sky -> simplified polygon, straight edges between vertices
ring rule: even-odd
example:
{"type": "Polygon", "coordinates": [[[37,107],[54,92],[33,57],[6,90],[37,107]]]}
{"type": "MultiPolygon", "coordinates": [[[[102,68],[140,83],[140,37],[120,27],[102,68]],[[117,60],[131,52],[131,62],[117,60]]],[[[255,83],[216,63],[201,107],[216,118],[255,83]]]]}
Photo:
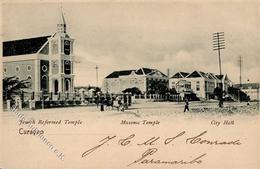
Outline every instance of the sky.
{"type": "MultiPolygon", "coordinates": [[[[242,56],[242,82],[260,82],[259,68],[260,42],[260,4],[256,1],[244,2],[240,1],[202,1],[192,2],[180,1],[163,1],[165,2],[153,1],[118,2],[99,1],[71,2],[67,1],[62,3],[62,6],[67,25],[67,31],[71,38],[75,39],[74,49],[75,65],[75,85],[79,86],[96,85],[96,73],[95,66],[99,66],[98,73],[98,85],[101,86],[103,79],[115,70],[136,69],[142,67],[154,68],[166,73],[168,67],[170,70],[170,76],[179,71],[190,72],[197,70],[219,74],[219,69],[218,56],[217,52],[212,50],[212,34],[215,32],[225,32],[226,49],[221,50],[222,70],[234,83],[239,83],[239,56],[242,56]]],[[[46,35],[50,35],[56,32],[56,25],[59,19],[60,13],[60,3],[6,3],[2,4],[2,36],[4,40],[10,40],[34,37],[46,35]]]]}

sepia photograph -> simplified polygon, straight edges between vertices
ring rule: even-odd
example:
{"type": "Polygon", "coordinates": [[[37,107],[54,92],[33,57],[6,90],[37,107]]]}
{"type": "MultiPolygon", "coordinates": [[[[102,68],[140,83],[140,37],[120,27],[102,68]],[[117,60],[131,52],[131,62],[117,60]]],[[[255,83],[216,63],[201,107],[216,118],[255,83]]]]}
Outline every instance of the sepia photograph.
{"type": "Polygon", "coordinates": [[[260,59],[260,1],[205,0],[191,1],[182,0],[160,1],[103,1],[99,0],[81,1],[31,1],[1,1],[1,34],[2,44],[1,71],[2,79],[0,128],[0,169],[81,169],[85,168],[104,169],[132,168],[136,169],[169,168],[187,168],[222,169],[241,168],[256,169],[260,167],[259,105],[260,59]]]}

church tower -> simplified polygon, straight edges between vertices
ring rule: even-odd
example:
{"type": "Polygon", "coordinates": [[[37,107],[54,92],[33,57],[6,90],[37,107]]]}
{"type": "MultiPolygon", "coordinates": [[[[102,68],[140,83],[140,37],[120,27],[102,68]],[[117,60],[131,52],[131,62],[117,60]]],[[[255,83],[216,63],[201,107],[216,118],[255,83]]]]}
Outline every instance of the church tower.
{"type": "Polygon", "coordinates": [[[70,38],[68,34],[67,34],[65,18],[61,7],[59,22],[58,21],[56,33],[53,35],[48,39],[50,52],[49,53],[50,68],[49,75],[49,92],[53,92],[54,94],[55,95],[67,93],[73,93],[74,91],[74,66],[73,47],[74,39],[70,38]]]}
{"type": "Polygon", "coordinates": [[[57,33],[61,34],[65,33],[66,35],[66,24],[62,9],[61,7],[61,12],[58,24],[57,25],[57,33]]]}

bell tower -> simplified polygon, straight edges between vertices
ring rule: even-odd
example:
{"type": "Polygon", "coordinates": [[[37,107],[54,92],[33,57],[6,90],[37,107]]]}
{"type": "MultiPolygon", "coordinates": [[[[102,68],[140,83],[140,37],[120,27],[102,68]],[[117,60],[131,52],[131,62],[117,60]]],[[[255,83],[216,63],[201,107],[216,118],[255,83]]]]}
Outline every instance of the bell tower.
{"type": "Polygon", "coordinates": [[[50,48],[49,57],[50,64],[49,79],[50,77],[49,82],[50,92],[53,92],[54,94],[55,95],[67,93],[72,94],[74,91],[74,64],[73,47],[74,39],[70,38],[70,37],[67,33],[66,27],[66,23],[63,11],[61,7],[59,20],[57,24],[57,29],[56,33],[51,36],[48,40],[49,40],[49,50],[50,48]]]}
{"type": "Polygon", "coordinates": [[[62,9],[62,5],[61,7],[61,11],[59,21],[57,25],[57,33],[62,34],[66,34],[66,24],[64,16],[62,9]]]}

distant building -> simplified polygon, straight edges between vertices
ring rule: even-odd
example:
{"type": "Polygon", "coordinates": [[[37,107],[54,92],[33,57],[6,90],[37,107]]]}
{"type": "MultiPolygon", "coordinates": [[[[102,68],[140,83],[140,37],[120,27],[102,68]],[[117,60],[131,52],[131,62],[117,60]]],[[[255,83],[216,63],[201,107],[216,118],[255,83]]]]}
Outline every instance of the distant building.
{"type": "Polygon", "coordinates": [[[70,92],[74,92],[74,76],[73,47],[74,39],[70,38],[66,31],[66,24],[65,19],[62,12],[61,13],[60,20],[57,25],[57,31],[53,35],[36,37],[32,38],[8,41],[3,42],[3,76],[6,77],[16,76],[16,78],[22,80],[29,79],[31,82],[31,87],[28,91],[37,93],[42,91],[49,92],[53,92],[54,95],[58,95],[58,93],[70,92]]]}
{"type": "Polygon", "coordinates": [[[228,87],[232,85],[232,82],[228,79],[227,75],[222,76],[216,75],[212,73],[203,73],[205,72],[195,70],[191,73],[183,72],[178,72],[172,76],[169,80],[169,86],[170,88],[174,88],[177,92],[181,94],[184,93],[184,94],[195,93],[199,98],[204,99],[209,99],[213,96],[214,90],[218,85],[219,87],[221,83],[223,87],[223,91],[227,91],[228,87]]]}
{"type": "Polygon", "coordinates": [[[220,81],[217,83],[222,84],[222,88],[224,92],[225,90],[227,93],[228,87],[229,87],[233,85],[232,81],[228,78],[227,74],[223,75],[215,75],[220,81]]]}
{"type": "Polygon", "coordinates": [[[74,87],[74,91],[79,94],[81,95],[85,95],[87,97],[94,97],[96,89],[97,89],[97,87],[91,86],[76,86],[78,87],[74,87]]]}
{"type": "Polygon", "coordinates": [[[143,68],[139,68],[141,69],[133,70],[125,70],[115,71],[108,75],[103,81],[102,88],[101,87],[102,92],[107,93],[111,93],[115,94],[122,93],[125,89],[137,87],[143,94],[146,94],[153,83],[157,83],[161,82],[163,84],[168,88],[168,77],[157,69],[143,68]]]}
{"type": "Polygon", "coordinates": [[[243,85],[242,83],[240,87],[240,84],[236,84],[232,87],[239,88],[249,96],[251,101],[255,100],[259,100],[259,83],[244,83],[243,85]]]}
{"type": "MultiPolygon", "coordinates": [[[[172,88],[170,89],[175,88],[176,90],[177,91],[178,91],[178,87],[179,87],[178,83],[180,80],[184,80],[187,75],[189,75],[189,73],[185,72],[178,72],[174,74],[169,80],[169,88],[172,88]]],[[[186,88],[189,89],[191,89],[191,87],[186,88]]]]}

